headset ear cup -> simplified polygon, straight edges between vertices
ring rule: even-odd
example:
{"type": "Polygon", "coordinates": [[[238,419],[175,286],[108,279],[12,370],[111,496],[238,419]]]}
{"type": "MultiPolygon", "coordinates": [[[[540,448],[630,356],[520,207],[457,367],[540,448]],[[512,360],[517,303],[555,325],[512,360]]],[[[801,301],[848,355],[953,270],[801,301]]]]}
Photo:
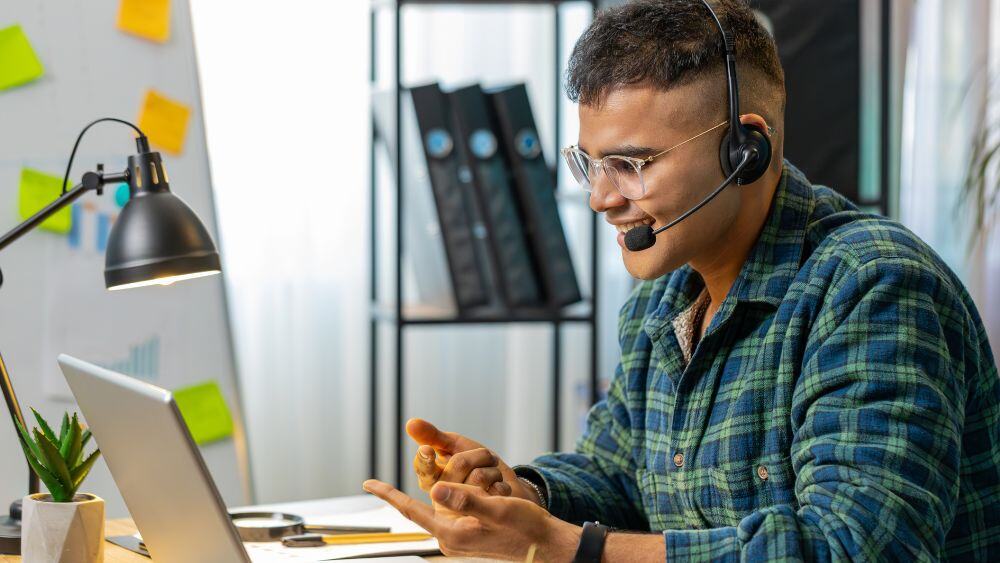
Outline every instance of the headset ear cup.
{"type": "Polygon", "coordinates": [[[724,174],[727,178],[739,164],[742,154],[741,146],[755,147],[759,156],[756,160],[741,172],[737,179],[737,183],[741,185],[749,184],[757,180],[766,172],[771,160],[771,145],[767,136],[753,125],[743,125],[743,143],[735,150],[730,150],[730,135],[725,132],[720,148],[720,161],[724,174]]]}

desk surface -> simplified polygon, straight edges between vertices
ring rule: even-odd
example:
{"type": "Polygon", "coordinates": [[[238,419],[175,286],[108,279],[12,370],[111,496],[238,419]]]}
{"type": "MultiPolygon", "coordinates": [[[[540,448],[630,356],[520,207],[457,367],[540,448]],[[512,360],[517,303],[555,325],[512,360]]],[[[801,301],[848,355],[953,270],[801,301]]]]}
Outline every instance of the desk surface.
{"type": "MultiPolygon", "coordinates": [[[[342,511],[356,511],[368,509],[384,504],[381,500],[369,495],[356,496],[290,503],[263,505],[251,508],[257,508],[295,513],[307,518],[342,511]]],[[[150,559],[110,543],[105,543],[105,563],[150,563],[150,559]]],[[[134,534],[137,530],[131,519],[107,520],[105,532],[106,536],[127,535],[134,534]]],[[[492,560],[473,558],[447,558],[443,556],[426,557],[428,561],[456,563],[485,563],[492,560]]],[[[0,555],[0,563],[21,563],[21,557],[0,555]]]]}

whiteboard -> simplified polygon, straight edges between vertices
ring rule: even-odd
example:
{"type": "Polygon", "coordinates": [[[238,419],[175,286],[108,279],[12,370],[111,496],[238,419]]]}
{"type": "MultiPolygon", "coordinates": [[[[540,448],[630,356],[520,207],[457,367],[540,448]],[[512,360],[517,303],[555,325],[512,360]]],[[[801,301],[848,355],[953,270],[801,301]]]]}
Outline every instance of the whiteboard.
{"type": "MultiPolygon", "coordinates": [[[[213,276],[171,285],[110,292],[104,290],[102,238],[118,211],[113,185],[102,195],[87,193],[73,207],[75,228],[71,236],[36,229],[0,253],[4,282],[0,290],[0,348],[23,409],[33,406],[51,420],[60,418],[62,411],[77,409],[57,367],[56,356],[63,352],[137,376],[169,390],[207,380],[217,380],[235,419],[236,436],[200,448],[224,499],[230,506],[252,502],[222,276],[213,276]]],[[[0,93],[0,231],[5,232],[18,223],[18,187],[22,166],[61,176],[77,133],[94,118],[110,116],[137,122],[146,91],[151,88],[192,108],[182,154],[162,153],[173,191],[194,209],[219,244],[188,2],[172,0],[169,41],[161,45],[117,30],[118,0],[4,0],[0,5],[0,28],[20,24],[46,70],[40,80],[0,93]]],[[[102,122],[88,132],[79,148],[71,178],[77,180],[100,161],[109,172],[122,171],[135,146],[131,129],[119,124],[102,122]]],[[[26,469],[6,412],[0,428],[0,506],[25,494],[26,469]]],[[[105,498],[109,517],[124,516],[127,511],[105,465],[101,461],[81,489],[105,498]]]]}

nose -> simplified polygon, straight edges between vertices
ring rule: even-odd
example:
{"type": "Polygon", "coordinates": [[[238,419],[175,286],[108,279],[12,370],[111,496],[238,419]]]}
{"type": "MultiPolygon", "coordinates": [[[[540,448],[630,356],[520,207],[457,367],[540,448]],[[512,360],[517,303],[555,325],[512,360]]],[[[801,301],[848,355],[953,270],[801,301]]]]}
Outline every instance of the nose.
{"type": "Polygon", "coordinates": [[[628,201],[611,182],[605,174],[597,174],[592,185],[592,189],[589,200],[590,206],[594,211],[600,213],[605,212],[610,209],[627,205],[628,201]]]}

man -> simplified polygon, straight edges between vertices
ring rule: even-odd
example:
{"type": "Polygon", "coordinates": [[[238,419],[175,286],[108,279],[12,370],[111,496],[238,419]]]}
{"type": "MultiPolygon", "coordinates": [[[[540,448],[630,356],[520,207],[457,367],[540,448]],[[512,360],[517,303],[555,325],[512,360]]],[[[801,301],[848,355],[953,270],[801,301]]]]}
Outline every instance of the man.
{"type": "Polygon", "coordinates": [[[575,453],[551,453],[513,470],[482,445],[421,420],[409,421],[407,431],[421,445],[414,466],[434,505],[427,506],[376,480],[363,485],[439,537],[444,553],[522,559],[532,545],[543,560],[661,561],[675,559],[723,559],[1000,560],[1000,383],[979,314],[959,280],[925,244],[896,222],[861,212],[834,191],[813,185],[783,157],[784,76],[772,40],[739,0],[712,3],[736,42],[743,123],[769,136],[774,158],[761,178],[746,185],[732,185],[699,211],[657,237],[652,248],[633,252],[623,245],[623,232],[640,225],[663,226],[697,204],[723,179],[718,148],[726,132],[726,96],[722,40],[701,0],[641,0],[600,14],[576,45],[568,69],[568,92],[579,105],[579,146],[565,151],[590,194],[590,206],[618,228],[625,268],[642,281],[620,312],[621,361],[606,398],[593,407],[575,453]],[[613,528],[601,544],[579,526],[591,520],[613,528]],[[633,174],[615,154],[645,160],[633,174]]]}

